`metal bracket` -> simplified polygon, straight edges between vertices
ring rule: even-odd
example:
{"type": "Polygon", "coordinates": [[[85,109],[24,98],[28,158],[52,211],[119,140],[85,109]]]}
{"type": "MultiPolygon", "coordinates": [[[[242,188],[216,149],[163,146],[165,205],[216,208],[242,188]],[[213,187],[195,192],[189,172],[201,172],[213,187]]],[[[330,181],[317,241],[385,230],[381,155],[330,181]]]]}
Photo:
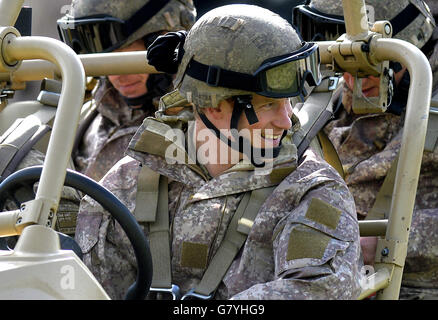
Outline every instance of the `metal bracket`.
{"type": "Polygon", "coordinates": [[[17,37],[21,36],[17,29],[14,28],[9,26],[10,27],[0,27],[0,46],[1,50],[0,61],[0,72],[10,72],[15,70],[21,65],[21,61],[10,61],[5,53],[5,52],[4,48],[8,45],[9,41],[12,37],[17,37]]]}
{"type": "Polygon", "coordinates": [[[40,224],[45,226],[50,227],[54,226],[54,212],[51,208],[46,214],[44,211],[47,206],[45,202],[41,199],[35,199],[30,201],[23,203],[20,208],[20,213],[17,220],[16,224],[16,228],[20,233],[26,226],[36,224],[40,224]]]}
{"type": "Polygon", "coordinates": [[[407,253],[407,242],[402,242],[398,240],[393,240],[379,239],[377,245],[375,263],[385,263],[394,264],[400,267],[403,267],[407,253]]]}

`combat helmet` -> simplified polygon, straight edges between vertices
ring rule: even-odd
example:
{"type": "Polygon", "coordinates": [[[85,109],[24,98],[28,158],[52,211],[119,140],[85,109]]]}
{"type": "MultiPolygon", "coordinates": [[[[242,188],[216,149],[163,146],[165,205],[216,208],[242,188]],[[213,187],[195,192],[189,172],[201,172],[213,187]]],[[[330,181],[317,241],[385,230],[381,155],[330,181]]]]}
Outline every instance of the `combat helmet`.
{"type": "MultiPolygon", "coordinates": [[[[375,21],[384,20],[389,20],[393,28],[393,38],[404,40],[410,42],[421,49],[431,37],[435,26],[435,22],[432,14],[429,8],[425,2],[421,0],[390,0],[386,1],[378,0],[365,0],[369,22],[372,25],[375,21]]],[[[293,9],[293,23],[298,29],[304,40],[311,41],[335,40],[345,32],[345,28],[343,16],[342,0],[311,0],[305,5],[299,5],[293,9]]]]}
{"type": "Polygon", "coordinates": [[[149,43],[145,42],[146,47],[153,41],[158,33],[165,31],[173,31],[190,28],[194,24],[196,17],[196,11],[192,0],[132,0],[128,1],[122,0],[73,0],[69,11],[65,16],[58,20],[58,30],[61,40],[71,47],[78,53],[92,53],[109,52],[127,46],[133,42],[148,35],[155,35],[149,43]]]}
{"type": "MultiPolygon", "coordinates": [[[[234,4],[216,8],[203,15],[190,30],[182,43],[178,45],[183,53],[175,78],[174,84],[182,98],[195,105],[204,124],[223,140],[218,129],[210,122],[200,109],[211,107],[216,108],[222,100],[232,98],[234,102],[230,128],[237,129],[237,122],[243,112],[251,125],[259,121],[251,104],[251,98],[254,93],[264,96],[276,98],[292,97],[302,94],[305,80],[311,85],[320,84],[319,55],[317,44],[303,42],[291,24],[278,15],[266,9],[254,5],[234,4]]],[[[165,46],[159,43],[169,35],[158,38],[148,51],[148,60],[159,70],[160,68],[152,62],[164,55],[157,50],[165,46]]],[[[225,142],[231,146],[231,142],[225,138],[225,142]]],[[[168,51],[174,53],[174,47],[168,51]]]]}
{"type": "Polygon", "coordinates": [[[204,15],[197,21],[188,34],[184,44],[184,55],[175,78],[174,84],[182,95],[189,101],[200,107],[216,107],[220,101],[234,96],[249,95],[255,93],[265,96],[274,97],[289,97],[299,95],[301,86],[305,80],[315,84],[319,78],[319,54],[316,46],[303,42],[290,23],[271,11],[254,5],[243,5],[233,4],[214,9],[204,15]]]}

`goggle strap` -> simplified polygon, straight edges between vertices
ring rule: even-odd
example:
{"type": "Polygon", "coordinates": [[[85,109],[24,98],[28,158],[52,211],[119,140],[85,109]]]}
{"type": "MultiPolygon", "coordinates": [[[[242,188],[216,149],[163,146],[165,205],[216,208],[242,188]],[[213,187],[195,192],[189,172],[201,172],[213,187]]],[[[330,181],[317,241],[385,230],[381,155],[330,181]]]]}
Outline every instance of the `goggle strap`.
{"type": "MultiPolygon", "coordinates": [[[[394,36],[404,29],[412,22],[422,13],[420,11],[414,4],[410,3],[396,16],[390,20],[393,30],[393,36],[394,36]]],[[[308,6],[299,6],[297,11],[309,17],[313,20],[315,20],[323,24],[328,23],[331,19],[331,23],[335,23],[339,24],[345,21],[344,20],[343,16],[340,16],[323,13],[316,9],[308,6]],[[322,17],[325,21],[319,21],[322,17]]],[[[303,30],[300,30],[301,33],[303,30]]]]}
{"type": "Polygon", "coordinates": [[[260,89],[257,78],[249,74],[242,73],[224,69],[216,66],[212,66],[203,64],[193,59],[192,59],[188,65],[186,70],[186,74],[193,78],[203,82],[211,86],[216,86],[235,89],[256,92],[260,89]]]}
{"type": "MultiPolygon", "coordinates": [[[[320,80],[319,63],[316,70],[312,70],[314,66],[312,55],[318,55],[318,48],[316,44],[305,43],[297,52],[265,60],[260,67],[256,70],[254,74],[250,74],[224,69],[218,66],[204,64],[197,61],[192,58],[186,67],[185,74],[212,87],[219,87],[254,92],[264,96],[279,98],[296,96],[300,94],[302,88],[295,88],[295,86],[281,90],[271,89],[266,78],[266,74],[269,69],[273,69],[280,65],[291,63],[295,63],[295,61],[303,60],[310,65],[311,70],[299,75],[302,86],[304,83],[304,75],[307,80],[307,76],[312,76],[309,85],[319,85],[320,80]],[[287,91],[286,89],[293,89],[293,91],[287,91]]],[[[255,121],[255,118],[248,112],[249,120],[255,121]]]]}
{"type": "MultiPolygon", "coordinates": [[[[320,11],[315,8],[308,5],[301,5],[295,8],[294,10],[294,16],[298,16],[298,14],[300,14],[309,17],[312,21],[316,21],[319,23],[328,24],[326,23],[337,24],[342,24],[344,23],[344,19],[342,15],[338,15],[325,13],[320,11]],[[296,11],[297,14],[295,14],[296,11]]],[[[294,21],[295,24],[298,21],[294,21]]]]}
{"type": "Polygon", "coordinates": [[[144,5],[132,16],[127,20],[125,26],[124,30],[126,33],[126,35],[130,35],[139,29],[143,24],[154,16],[171,1],[169,0],[162,0],[158,1],[151,0],[144,5]]]}
{"type": "Polygon", "coordinates": [[[393,29],[393,36],[397,34],[405,28],[418,17],[421,13],[416,6],[411,3],[409,3],[409,5],[404,9],[396,16],[392,19],[390,21],[391,24],[393,29]]]}

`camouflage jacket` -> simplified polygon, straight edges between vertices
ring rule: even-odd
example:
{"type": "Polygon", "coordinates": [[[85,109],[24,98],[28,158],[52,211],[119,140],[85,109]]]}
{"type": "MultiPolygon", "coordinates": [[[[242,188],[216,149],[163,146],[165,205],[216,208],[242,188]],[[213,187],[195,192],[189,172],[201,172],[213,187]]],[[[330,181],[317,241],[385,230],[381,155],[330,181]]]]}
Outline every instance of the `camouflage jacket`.
{"type": "Polygon", "coordinates": [[[94,98],[88,103],[97,104],[97,115],[92,121],[81,138],[74,158],[76,169],[95,180],[100,180],[103,176],[116,162],[122,158],[131,138],[142,122],[145,117],[154,115],[155,109],[152,103],[150,105],[137,110],[130,108],[121,98],[116,89],[112,86],[108,80],[102,78],[94,93],[94,98]]]}
{"type": "MultiPolygon", "coordinates": [[[[354,197],[359,218],[364,218],[372,207],[385,177],[400,149],[403,129],[404,115],[398,116],[390,113],[358,115],[348,113],[343,108],[338,117],[324,128],[338,153],[344,168],[346,182],[354,197]]],[[[424,151],[408,245],[408,252],[405,264],[403,280],[403,286],[400,297],[421,297],[425,294],[418,295],[419,290],[413,288],[433,288],[427,292],[427,296],[433,296],[438,297],[438,257],[436,250],[438,243],[437,229],[438,223],[438,146],[432,151],[424,151]],[[408,287],[413,289],[413,294],[409,293],[408,287]]],[[[342,102],[347,103],[351,98],[351,91],[343,88],[345,97],[342,102]]]]}
{"type": "MultiPolygon", "coordinates": [[[[305,154],[301,163],[297,164],[296,147],[290,141],[290,135],[283,139],[283,147],[271,174],[257,175],[252,165],[240,163],[212,179],[200,165],[186,164],[169,164],[163,157],[163,150],[156,149],[167,141],[162,135],[160,142],[151,140],[151,123],[157,124],[158,120],[146,119],[130,143],[127,156],[118,162],[100,182],[117,196],[134,213],[139,173],[143,165],[168,178],[172,282],[186,292],[198,283],[221,242],[232,217],[245,192],[265,187],[277,185],[273,192],[261,206],[242,249],[232,263],[215,294],[215,299],[356,299],[360,291],[360,277],[361,263],[358,224],[356,217],[354,202],[345,184],[335,170],[309,150],[305,154]],[[196,252],[192,260],[186,253],[189,246],[196,252]]],[[[112,298],[120,299],[135,279],[135,260],[130,245],[119,224],[92,199],[85,197],[81,203],[76,232],[76,238],[84,253],[84,261],[112,298]]],[[[148,230],[144,223],[140,222],[147,236],[148,230]]]]}

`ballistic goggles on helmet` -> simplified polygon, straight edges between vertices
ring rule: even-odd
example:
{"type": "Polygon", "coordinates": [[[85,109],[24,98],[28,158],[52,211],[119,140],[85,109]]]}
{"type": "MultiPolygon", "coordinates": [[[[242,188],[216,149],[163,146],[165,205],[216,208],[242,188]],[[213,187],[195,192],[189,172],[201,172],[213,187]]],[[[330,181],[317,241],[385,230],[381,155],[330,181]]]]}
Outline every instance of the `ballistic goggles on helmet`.
{"type": "MultiPolygon", "coordinates": [[[[344,20],[343,16],[328,14],[321,12],[318,10],[307,5],[300,5],[293,8],[292,21],[305,41],[324,41],[335,40],[337,39],[346,32],[344,20]]],[[[409,3],[400,13],[390,20],[393,30],[393,37],[408,26],[412,22],[422,13],[418,7],[411,3],[409,3]]]]}
{"type": "Polygon", "coordinates": [[[302,37],[306,41],[318,41],[335,40],[345,33],[345,26],[343,16],[325,14],[307,5],[301,5],[293,8],[293,23],[297,28],[302,37]]]}
{"type": "Polygon", "coordinates": [[[58,32],[61,40],[72,48],[77,53],[99,53],[110,52],[122,46],[130,35],[139,29],[147,21],[160,11],[171,0],[164,0],[160,1],[149,1],[142,7],[131,17],[127,20],[123,20],[107,15],[95,15],[77,18],[67,15],[57,20],[58,28],[58,32]]]}
{"type": "Polygon", "coordinates": [[[311,43],[305,43],[304,46],[297,51],[284,55],[271,58],[264,61],[254,74],[247,74],[224,69],[213,65],[205,65],[193,59],[189,62],[185,72],[188,75],[211,86],[242,90],[256,93],[263,96],[275,98],[285,98],[301,95],[304,89],[304,82],[307,81],[309,85],[316,86],[320,84],[321,80],[319,50],[317,44],[311,43]]]}

